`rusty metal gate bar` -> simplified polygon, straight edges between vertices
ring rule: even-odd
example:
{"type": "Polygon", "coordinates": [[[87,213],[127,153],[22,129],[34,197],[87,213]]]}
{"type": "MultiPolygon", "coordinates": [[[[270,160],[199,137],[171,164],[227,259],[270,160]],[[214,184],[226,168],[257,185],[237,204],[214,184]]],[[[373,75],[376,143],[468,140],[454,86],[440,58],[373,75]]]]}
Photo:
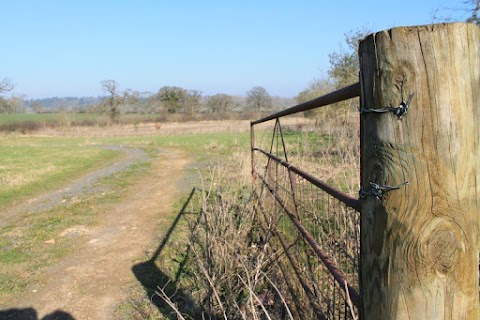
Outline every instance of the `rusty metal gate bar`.
{"type": "Polygon", "coordinates": [[[254,147],[253,150],[260,152],[283,166],[292,172],[293,172],[300,176],[319,188],[328,193],[348,206],[354,209],[359,212],[361,212],[361,203],[359,200],[352,197],[346,194],[341,191],[334,188],[317,178],[306,172],[270,153],[259,148],[254,147]]]}
{"type": "Polygon", "coordinates": [[[271,120],[283,117],[289,115],[314,109],[332,104],[360,96],[360,83],[358,82],[353,84],[317,98],[298,105],[273,114],[255,121],[251,122],[252,126],[271,120]]]}
{"type": "MultiPolygon", "coordinates": [[[[360,87],[359,82],[326,95],[255,121],[251,122],[251,134],[252,178],[261,183],[261,189],[254,192],[267,225],[269,217],[274,225],[263,229],[269,229],[272,236],[276,238],[288,259],[279,263],[284,274],[285,263],[290,264],[309,302],[309,306],[313,308],[310,314],[322,319],[358,319],[358,311],[361,307],[361,298],[359,294],[358,273],[359,247],[359,214],[362,205],[359,200],[335,188],[289,162],[280,117],[317,108],[359,96],[360,87]],[[268,152],[255,145],[255,126],[271,120],[275,122],[268,152]],[[258,171],[256,153],[266,157],[265,173],[258,171]],[[307,247],[300,249],[302,245],[293,236],[293,230],[285,221],[289,221],[307,247]],[[324,268],[311,261],[308,252],[317,256],[324,268]],[[308,278],[301,275],[300,270],[309,270],[312,283],[307,283],[308,278]],[[267,199],[262,198],[265,189],[274,203],[267,203],[267,199]],[[270,215],[280,209],[280,215],[267,217],[270,208],[270,215]],[[274,153],[275,138],[277,150],[284,159],[274,153]],[[332,281],[325,277],[324,272],[330,274],[332,281]],[[311,187],[306,186],[303,182],[308,182],[311,187]],[[313,194],[311,188],[317,188],[313,194]],[[286,243],[294,241],[290,246],[286,243]],[[293,255],[286,250],[292,250],[293,255]],[[276,204],[278,209],[271,206],[276,204]]],[[[289,287],[294,303],[298,304],[297,292],[289,287]]]]}
{"type": "Polygon", "coordinates": [[[358,293],[350,286],[342,273],[333,263],[329,258],[322,250],[319,245],[305,227],[286,206],[283,201],[275,191],[262,176],[259,176],[269,191],[289,217],[300,232],[305,240],[309,243],[317,255],[322,261],[334,278],[343,288],[344,285],[350,296],[353,303],[356,307],[360,307],[360,297],[358,293]]]}

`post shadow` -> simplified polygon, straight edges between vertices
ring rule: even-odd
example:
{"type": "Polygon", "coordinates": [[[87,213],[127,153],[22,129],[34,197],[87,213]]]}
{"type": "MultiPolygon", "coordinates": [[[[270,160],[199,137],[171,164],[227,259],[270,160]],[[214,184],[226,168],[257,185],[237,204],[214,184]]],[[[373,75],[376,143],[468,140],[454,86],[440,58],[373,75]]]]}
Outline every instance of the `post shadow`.
{"type": "Polygon", "coordinates": [[[176,305],[179,311],[184,315],[188,315],[194,319],[202,313],[202,309],[187,292],[177,287],[177,282],[188,259],[190,252],[190,247],[188,247],[185,256],[180,263],[174,279],[171,278],[156,266],[155,261],[160,255],[167,244],[171,236],[175,230],[181,218],[188,214],[186,210],[197,189],[193,188],[186,201],[158,247],[150,259],[144,262],[137,264],[132,267],[132,271],[145,290],[147,296],[150,300],[165,317],[175,316],[175,313],[169,305],[157,294],[158,288],[162,288],[165,293],[176,305]]]}
{"type": "Polygon", "coordinates": [[[0,310],[0,320],[76,320],[73,316],[66,312],[61,310],[57,310],[47,315],[40,319],[38,317],[37,311],[32,308],[23,308],[25,309],[10,308],[12,309],[0,310]]]}
{"type": "MultiPolygon", "coordinates": [[[[132,271],[144,288],[148,298],[158,309],[163,315],[169,318],[175,316],[175,313],[169,305],[157,294],[158,288],[162,288],[165,292],[177,306],[179,311],[184,315],[187,315],[194,319],[203,311],[201,307],[195,303],[192,297],[185,291],[177,288],[177,282],[188,259],[191,249],[187,248],[185,256],[180,262],[174,280],[156,266],[155,260],[159,257],[177,226],[182,217],[189,213],[186,212],[187,207],[197,190],[193,188],[178,214],[161,242],[150,259],[144,262],[137,264],[132,267],[132,271]]],[[[75,320],[75,318],[66,312],[59,310],[53,312],[39,319],[37,311],[32,308],[19,309],[13,308],[12,309],[0,310],[0,320],[75,320]]],[[[198,223],[200,214],[195,222],[198,223]]]]}

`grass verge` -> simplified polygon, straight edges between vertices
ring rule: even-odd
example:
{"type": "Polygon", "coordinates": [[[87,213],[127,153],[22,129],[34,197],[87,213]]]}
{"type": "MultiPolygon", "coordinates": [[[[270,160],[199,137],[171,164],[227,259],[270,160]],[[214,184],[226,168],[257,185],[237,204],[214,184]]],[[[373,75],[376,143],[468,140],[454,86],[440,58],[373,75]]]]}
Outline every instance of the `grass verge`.
{"type": "Polygon", "coordinates": [[[123,171],[108,177],[98,182],[104,192],[86,194],[70,199],[64,204],[47,211],[26,216],[0,229],[0,305],[7,306],[9,301],[27,289],[33,289],[43,282],[49,280],[39,271],[44,267],[53,265],[74,249],[73,244],[84,236],[83,232],[95,224],[96,219],[114,205],[127,191],[126,186],[147,173],[149,162],[134,165],[123,171]]]}
{"type": "Polygon", "coordinates": [[[2,187],[0,191],[0,209],[4,209],[22,200],[59,187],[91,171],[104,166],[116,160],[122,156],[121,151],[107,150],[79,144],[76,140],[70,141],[64,139],[55,144],[50,141],[45,144],[43,140],[32,139],[5,139],[0,142],[0,183],[2,187]]]}

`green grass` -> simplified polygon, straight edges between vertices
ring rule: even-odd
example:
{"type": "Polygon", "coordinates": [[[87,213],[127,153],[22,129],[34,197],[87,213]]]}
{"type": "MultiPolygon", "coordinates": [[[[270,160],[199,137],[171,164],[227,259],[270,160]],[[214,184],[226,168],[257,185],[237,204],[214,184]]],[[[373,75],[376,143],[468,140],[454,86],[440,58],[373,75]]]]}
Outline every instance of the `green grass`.
{"type": "Polygon", "coordinates": [[[28,261],[30,257],[30,255],[17,248],[9,248],[5,245],[5,241],[2,242],[4,242],[3,246],[0,242],[0,248],[2,248],[2,250],[0,253],[0,263],[14,264],[21,263],[28,261]]]}
{"type": "Polygon", "coordinates": [[[148,152],[154,153],[163,148],[179,148],[187,152],[198,160],[205,161],[212,160],[216,157],[229,154],[241,146],[248,150],[248,133],[226,133],[222,134],[172,135],[141,137],[95,138],[21,137],[8,137],[0,140],[0,183],[3,187],[0,191],[0,209],[7,207],[19,201],[61,186],[83,175],[88,171],[101,167],[121,157],[121,152],[102,149],[94,146],[103,144],[114,145],[129,145],[143,148],[148,152]]]}
{"type": "MultiPolygon", "coordinates": [[[[109,120],[108,115],[103,114],[87,113],[83,113],[62,112],[58,113],[41,113],[37,114],[31,113],[5,114],[0,115],[0,124],[18,122],[30,121],[43,123],[46,122],[50,122],[69,123],[73,121],[80,123],[86,121],[93,121],[100,120],[105,121],[109,120]]],[[[137,119],[143,119],[151,121],[159,116],[155,114],[144,115],[142,114],[123,114],[118,117],[118,120],[123,121],[127,121],[137,119]]]]}
{"type": "Polygon", "coordinates": [[[131,137],[105,138],[91,139],[97,143],[110,144],[124,144],[156,148],[157,147],[169,147],[180,148],[186,151],[194,153],[202,152],[206,153],[224,155],[231,153],[232,150],[241,146],[248,150],[249,148],[249,133],[209,133],[207,134],[196,134],[174,135],[151,136],[141,137],[131,137]]]}
{"type": "Polygon", "coordinates": [[[97,217],[105,212],[121,198],[125,195],[127,189],[125,187],[148,172],[149,163],[134,165],[123,171],[101,180],[97,184],[106,187],[105,192],[81,195],[75,202],[54,208],[48,211],[26,216],[12,225],[0,228],[0,301],[7,301],[30,285],[41,282],[41,275],[35,272],[39,269],[54,264],[72,251],[72,244],[76,239],[69,237],[60,237],[59,234],[65,229],[76,226],[94,226],[97,217]],[[50,239],[56,240],[49,243],[50,239]]]}
{"type": "MultiPolygon", "coordinates": [[[[98,167],[104,166],[121,156],[121,152],[108,151],[95,146],[98,145],[128,145],[142,148],[152,155],[161,154],[164,148],[173,148],[184,150],[194,162],[196,167],[204,166],[236,151],[239,147],[249,149],[249,134],[228,133],[226,134],[211,134],[105,138],[81,138],[9,136],[0,138],[0,182],[3,186],[0,190],[0,208],[5,208],[21,200],[33,197],[50,189],[56,189],[98,167]]],[[[98,184],[108,187],[106,192],[80,196],[75,203],[63,205],[45,212],[18,218],[9,226],[0,228],[0,300],[6,303],[31,285],[44,281],[36,270],[55,263],[71,252],[74,239],[58,236],[63,230],[75,226],[94,226],[97,217],[119,201],[128,189],[129,185],[148,171],[148,163],[131,166],[126,170],[103,179],[98,184]],[[45,243],[54,238],[56,243],[45,243]]],[[[197,171],[193,166],[186,169],[189,175],[196,179],[197,171]]],[[[175,243],[181,243],[182,236],[177,233],[169,240],[175,243]]],[[[177,231],[184,232],[187,223],[182,218],[177,231]]],[[[168,276],[173,276],[174,271],[173,267],[168,270],[168,276]]],[[[178,211],[171,215],[172,222],[178,211]]],[[[181,201],[176,209],[180,209],[181,201]]]]}
{"type": "Polygon", "coordinates": [[[56,121],[60,122],[65,121],[76,121],[95,120],[98,116],[94,114],[88,114],[58,113],[32,114],[28,113],[18,113],[16,114],[2,114],[0,117],[0,124],[4,123],[17,122],[29,121],[40,122],[49,122],[56,121]]]}
{"type": "Polygon", "coordinates": [[[10,138],[0,141],[0,182],[2,186],[0,193],[0,208],[5,208],[19,200],[27,198],[61,186],[83,175],[87,172],[103,166],[121,157],[121,152],[80,145],[75,140],[54,144],[50,141],[46,143],[33,139],[17,139],[13,144],[10,138]]]}
{"type": "MultiPolygon", "coordinates": [[[[109,119],[108,115],[103,114],[91,113],[56,112],[58,113],[23,113],[1,114],[0,117],[0,123],[16,122],[29,121],[39,122],[66,121],[74,121],[78,122],[87,121],[94,121],[100,119],[109,119]]],[[[159,116],[156,114],[122,114],[119,119],[145,119],[150,120],[154,119],[159,116]]]]}
{"type": "Polygon", "coordinates": [[[22,277],[18,277],[7,274],[0,274],[0,295],[2,289],[7,291],[13,294],[13,293],[17,293],[20,291],[24,290],[28,284],[28,280],[22,277]]]}
{"type": "MultiPolygon", "coordinates": [[[[295,156],[305,156],[316,150],[333,146],[335,142],[333,137],[329,135],[312,132],[286,131],[282,133],[288,155],[295,156]]],[[[280,134],[277,134],[273,143],[274,150],[276,150],[278,154],[283,154],[282,138],[280,134]]],[[[262,145],[261,148],[268,151],[272,142],[270,137],[263,141],[268,143],[268,145],[262,145]]]]}

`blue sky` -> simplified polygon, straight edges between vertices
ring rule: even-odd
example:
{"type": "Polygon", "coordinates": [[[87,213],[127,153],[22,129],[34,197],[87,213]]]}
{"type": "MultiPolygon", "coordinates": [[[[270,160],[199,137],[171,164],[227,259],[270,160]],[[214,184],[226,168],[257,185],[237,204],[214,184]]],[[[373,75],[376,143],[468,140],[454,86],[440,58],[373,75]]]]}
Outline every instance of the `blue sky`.
{"type": "Polygon", "coordinates": [[[10,1],[2,0],[0,15],[1,44],[0,55],[0,78],[10,78],[15,85],[14,94],[24,94],[29,98],[60,96],[96,96],[102,94],[100,82],[106,79],[115,79],[122,90],[129,89],[155,92],[164,85],[174,85],[203,91],[205,95],[220,93],[242,95],[256,85],[264,86],[271,95],[292,97],[305,88],[314,79],[322,78],[329,68],[328,54],[344,48],[344,34],[363,27],[376,31],[398,26],[426,24],[432,23],[435,10],[461,6],[462,0],[341,1],[301,0],[290,1],[256,0],[230,1],[156,0],[86,0],[82,1],[58,0],[20,0],[10,1]]]}

